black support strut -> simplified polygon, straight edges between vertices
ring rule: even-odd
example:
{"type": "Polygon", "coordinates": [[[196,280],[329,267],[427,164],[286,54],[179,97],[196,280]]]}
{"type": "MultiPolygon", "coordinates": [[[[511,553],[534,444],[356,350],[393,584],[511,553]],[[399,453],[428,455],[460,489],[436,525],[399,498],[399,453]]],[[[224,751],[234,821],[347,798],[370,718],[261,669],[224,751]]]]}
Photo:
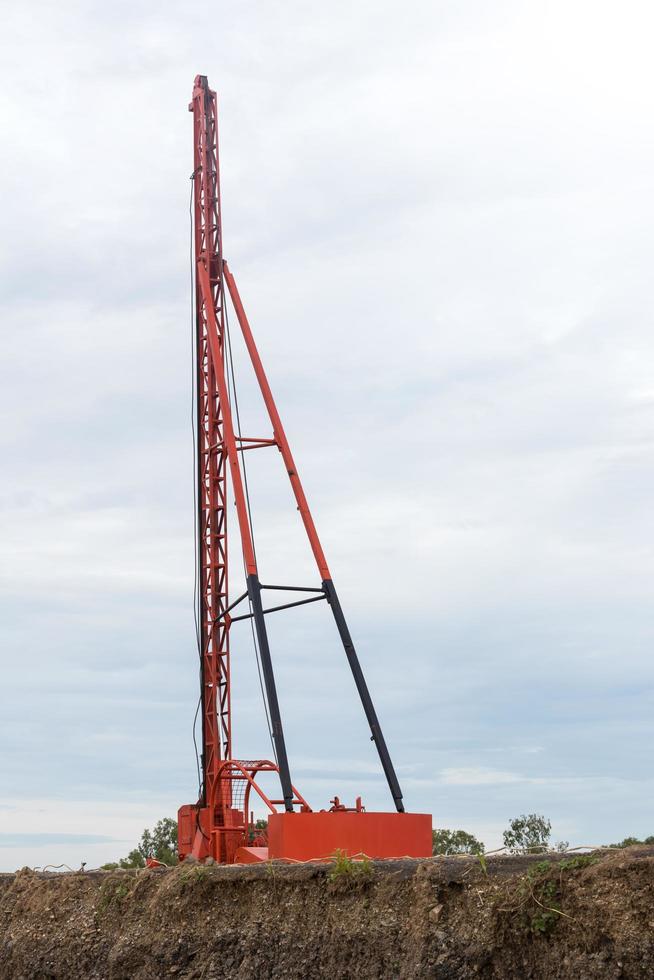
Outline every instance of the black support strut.
{"type": "Polygon", "coordinates": [[[393,765],[356,651],[332,580],[324,579],[322,585],[331,608],[370,728],[372,739],[375,743],[379,756],[397,811],[404,812],[401,789],[393,765]]]}
{"type": "Polygon", "coordinates": [[[261,598],[261,587],[257,574],[249,574],[247,578],[247,589],[251,604],[258,643],[261,664],[272,729],[272,735],[274,743],[284,803],[286,811],[293,812],[293,792],[278,699],[261,598]]]}

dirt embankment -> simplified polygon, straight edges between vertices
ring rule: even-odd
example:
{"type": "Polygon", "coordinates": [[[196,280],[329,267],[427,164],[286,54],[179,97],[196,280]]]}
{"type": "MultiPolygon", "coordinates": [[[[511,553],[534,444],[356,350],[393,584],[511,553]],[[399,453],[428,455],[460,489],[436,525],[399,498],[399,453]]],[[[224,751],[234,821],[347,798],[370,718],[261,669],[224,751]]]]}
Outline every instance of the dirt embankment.
{"type": "Polygon", "coordinates": [[[356,870],[347,865],[337,874],[325,865],[226,867],[182,866],[173,870],[45,875],[27,871],[0,877],[0,977],[9,980],[151,980],[168,977],[192,980],[287,978],[431,978],[449,980],[472,977],[529,979],[654,978],[654,848],[633,848],[626,851],[576,857],[476,859],[437,859],[421,862],[380,862],[356,870]]]}

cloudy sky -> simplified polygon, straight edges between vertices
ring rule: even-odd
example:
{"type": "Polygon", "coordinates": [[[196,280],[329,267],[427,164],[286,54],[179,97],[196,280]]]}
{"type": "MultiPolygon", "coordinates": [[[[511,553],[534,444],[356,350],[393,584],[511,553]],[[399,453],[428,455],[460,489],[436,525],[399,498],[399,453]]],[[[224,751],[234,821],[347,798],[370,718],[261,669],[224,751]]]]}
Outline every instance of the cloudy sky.
{"type": "MultiPolygon", "coordinates": [[[[192,457],[190,419],[189,200],[193,132],[187,108],[195,73],[207,74],[220,99],[225,248],[251,318],[410,807],[433,813],[436,826],[464,827],[496,847],[508,820],[522,811],[547,814],[556,838],[589,845],[654,832],[651,765],[654,398],[651,261],[654,244],[654,16],[647,2],[433,0],[214,4],[210,8],[148,0],[4,4],[2,38],[1,439],[0,866],[99,863],[129,851],[146,825],[194,800],[197,789],[191,728],[198,688],[193,623],[192,457]]],[[[269,620],[294,781],[313,804],[322,807],[334,793],[383,809],[390,803],[328,610],[318,605],[269,620]]],[[[262,579],[307,582],[314,575],[279,459],[260,453],[251,471],[262,579]]],[[[270,754],[247,628],[233,627],[235,749],[244,758],[270,754]]],[[[237,350],[246,429],[267,435],[253,385],[237,350]]]]}

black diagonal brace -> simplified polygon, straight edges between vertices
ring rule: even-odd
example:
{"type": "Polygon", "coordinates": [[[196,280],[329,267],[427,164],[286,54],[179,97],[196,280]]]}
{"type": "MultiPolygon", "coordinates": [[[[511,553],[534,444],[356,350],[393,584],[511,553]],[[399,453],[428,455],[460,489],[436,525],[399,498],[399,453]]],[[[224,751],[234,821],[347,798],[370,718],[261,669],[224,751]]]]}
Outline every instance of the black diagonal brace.
{"type": "MultiPolygon", "coordinates": [[[[319,595],[313,596],[312,598],[300,600],[293,602],[267,608],[261,610],[264,616],[270,613],[279,611],[323,600],[327,598],[323,592],[319,595]]],[[[232,623],[251,618],[253,617],[253,613],[236,616],[231,618],[232,623]]]]}
{"type": "Polygon", "coordinates": [[[324,579],[322,585],[333,614],[371,731],[371,738],[375,743],[379,756],[397,811],[404,812],[402,793],[365,679],[332,579],[324,579]]]}
{"type": "Polygon", "coordinates": [[[300,587],[280,585],[269,585],[261,584],[261,590],[272,590],[298,592],[319,593],[324,594],[322,588],[312,587],[300,587]]]}
{"type": "Polygon", "coordinates": [[[247,578],[247,586],[259,648],[259,652],[271,724],[272,736],[274,741],[282,791],[286,811],[293,812],[293,803],[294,797],[277,693],[261,598],[261,588],[257,574],[249,574],[247,578]]]}

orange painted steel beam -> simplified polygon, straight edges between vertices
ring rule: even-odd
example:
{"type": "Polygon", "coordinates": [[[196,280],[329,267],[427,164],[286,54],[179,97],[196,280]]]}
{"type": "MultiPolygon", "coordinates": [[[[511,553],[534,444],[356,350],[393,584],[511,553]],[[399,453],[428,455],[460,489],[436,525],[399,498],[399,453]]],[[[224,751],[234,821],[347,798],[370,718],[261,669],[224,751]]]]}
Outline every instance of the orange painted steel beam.
{"type": "Polygon", "coordinates": [[[223,266],[224,276],[229,292],[271,423],[274,439],[280,450],[298,507],[319,572],[322,579],[330,579],[331,575],[326,560],[283,426],[272,393],[241,299],[234,277],[225,260],[223,266]]]}

